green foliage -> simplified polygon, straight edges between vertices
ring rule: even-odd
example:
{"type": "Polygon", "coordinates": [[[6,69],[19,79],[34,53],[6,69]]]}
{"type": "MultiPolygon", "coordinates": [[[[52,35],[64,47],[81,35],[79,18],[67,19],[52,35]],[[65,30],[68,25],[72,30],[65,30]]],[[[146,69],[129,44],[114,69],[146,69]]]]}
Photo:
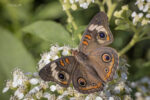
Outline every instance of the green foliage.
{"type": "MultiPolygon", "coordinates": [[[[0,66],[1,70],[0,75],[0,83],[3,83],[6,78],[10,77],[11,72],[17,67],[22,69],[27,72],[29,71],[34,72],[36,70],[35,61],[33,58],[26,49],[23,44],[12,35],[11,32],[8,31],[0,27],[0,34],[1,32],[0,41],[0,47],[1,45],[0,54],[0,66]]],[[[3,85],[5,84],[0,84],[0,90],[2,90],[4,86],[3,85]]]]}
{"type": "Polygon", "coordinates": [[[53,44],[58,43],[60,45],[65,45],[63,44],[72,45],[72,40],[70,39],[72,39],[68,32],[62,27],[63,26],[53,21],[38,21],[30,25],[27,25],[29,26],[23,28],[23,32],[29,33],[39,37],[40,38],[49,43],[53,44]]]}
{"type": "MultiPolygon", "coordinates": [[[[145,17],[147,13],[150,13],[150,7],[147,12],[143,12],[137,8],[139,8],[139,4],[135,5],[136,1],[128,0],[95,0],[94,4],[91,0],[84,0],[90,4],[87,7],[83,6],[83,2],[72,3],[68,0],[65,3],[64,0],[12,0],[0,0],[0,10],[1,14],[0,19],[0,64],[1,68],[0,73],[0,92],[3,86],[4,80],[9,78],[11,72],[14,68],[19,67],[26,72],[32,72],[36,70],[36,64],[38,63],[41,53],[48,51],[49,47],[54,44],[64,45],[68,45],[72,47],[77,47],[79,43],[83,33],[91,19],[96,13],[100,11],[104,11],[108,15],[110,28],[114,36],[114,41],[112,46],[117,49],[120,55],[121,56],[126,54],[128,61],[131,66],[129,69],[130,76],[129,74],[129,79],[138,79],[144,76],[150,76],[149,69],[150,71],[150,39],[150,33],[150,24],[148,24],[149,19],[145,17]],[[139,17],[138,13],[143,13],[143,17],[139,17]],[[139,12],[135,14],[132,12],[139,12]]],[[[3,95],[0,99],[6,99],[7,95],[3,95]]]]}
{"type": "Polygon", "coordinates": [[[64,12],[62,12],[62,8],[59,2],[57,1],[55,2],[53,2],[46,5],[42,5],[37,8],[36,12],[36,16],[35,17],[39,19],[43,19],[47,18],[54,19],[61,17],[63,14],[64,16],[64,12]]]}

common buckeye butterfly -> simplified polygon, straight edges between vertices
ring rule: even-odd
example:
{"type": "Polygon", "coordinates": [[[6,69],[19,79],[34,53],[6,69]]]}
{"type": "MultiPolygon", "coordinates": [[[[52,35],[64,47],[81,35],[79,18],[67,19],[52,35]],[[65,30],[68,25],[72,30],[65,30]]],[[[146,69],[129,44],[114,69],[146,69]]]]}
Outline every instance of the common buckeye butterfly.
{"type": "Polygon", "coordinates": [[[105,83],[112,80],[117,67],[119,62],[119,58],[117,52],[113,48],[107,47],[105,47],[113,42],[113,36],[109,28],[108,20],[107,15],[103,12],[99,12],[99,13],[95,15],[89,24],[83,35],[83,36],[79,45],[79,49],[77,50],[72,50],[72,56],[65,56],[51,62],[42,68],[39,72],[39,76],[45,81],[52,81],[57,83],[63,87],[68,87],[70,84],[72,82],[75,89],[80,92],[86,94],[97,92],[103,89],[105,83]]]}

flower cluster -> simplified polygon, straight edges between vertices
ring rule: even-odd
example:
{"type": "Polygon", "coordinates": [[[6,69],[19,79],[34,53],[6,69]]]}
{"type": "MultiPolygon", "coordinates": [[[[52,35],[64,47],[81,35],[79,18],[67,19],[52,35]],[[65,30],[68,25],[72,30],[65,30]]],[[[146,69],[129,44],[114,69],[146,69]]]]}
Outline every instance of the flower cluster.
{"type": "Polygon", "coordinates": [[[138,6],[138,10],[141,12],[137,13],[136,11],[133,12],[131,16],[133,17],[133,24],[135,25],[139,22],[141,22],[141,25],[144,25],[149,23],[150,25],[150,0],[137,0],[135,4],[136,5],[138,6]]]}
{"type": "Polygon", "coordinates": [[[87,9],[90,3],[94,3],[94,0],[63,0],[62,5],[63,3],[63,10],[66,10],[72,8],[70,9],[75,10],[79,7],[78,6],[82,8],[87,9]]]}
{"type": "MultiPolygon", "coordinates": [[[[134,97],[138,98],[136,99],[143,98],[149,100],[150,97],[144,95],[150,95],[148,91],[150,91],[150,79],[148,78],[143,78],[142,80],[135,82],[131,82],[127,81],[128,77],[127,76],[128,72],[127,70],[129,65],[127,63],[125,59],[121,58],[120,59],[120,63],[118,68],[117,71],[114,76],[114,80],[106,84],[103,90],[99,92],[90,94],[88,95],[80,93],[77,91],[72,87],[64,88],[52,82],[45,82],[39,78],[37,72],[33,73],[24,73],[19,69],[14,70],[13,75],[13,79],[6,82],[6,86],[3,90],[3,94],[4,93],[11,90],[15,93],[10,97],[10,100],[30,100],[46,98],[48,100],[64,100],[62,99],[76,100],[80,99],[81,100],[114,100],[118,99],[125,98],[125,100],[132,100],[131,94],[134,94],[134,97]],[[136,92],[135,92],[131,90],[136,90],[136,92]]],[[[51,61],[56,59],[62,55],[67,56],[65,55],[70,55],[70,48],[66,46],[60,47],[57,45],[51,47],[49,52],[42,54],[41,59],[39,62],[39,69],[40,69],[44,66],[51,61]]]]}

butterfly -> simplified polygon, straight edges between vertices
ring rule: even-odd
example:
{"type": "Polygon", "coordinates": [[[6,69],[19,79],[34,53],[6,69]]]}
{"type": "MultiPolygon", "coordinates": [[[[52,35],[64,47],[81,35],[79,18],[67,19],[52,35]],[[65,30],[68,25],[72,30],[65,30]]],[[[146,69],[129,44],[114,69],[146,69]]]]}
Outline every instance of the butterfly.
{"type": "Polygon", "coordinates": [[[112,80],[115,73],[118,65],[119,63],[119,58],[116,50],[110,47],[106,47],[113,42],[113,36],[109,28],[108,18],[106,14],[104,12],[100,12],[94,16],[88,26],[84,33],[78,48],[78,50],[72,50],[72,56],[65,56],[57,59],[49,63],[45,66],[39,71],[39,76],[45,81],[51,81],[55,82],[61,86],[66,88],[70,86],[71,81],[75,89],[81,93],[86,94],[101,91],[107,82],[112,80]]]}

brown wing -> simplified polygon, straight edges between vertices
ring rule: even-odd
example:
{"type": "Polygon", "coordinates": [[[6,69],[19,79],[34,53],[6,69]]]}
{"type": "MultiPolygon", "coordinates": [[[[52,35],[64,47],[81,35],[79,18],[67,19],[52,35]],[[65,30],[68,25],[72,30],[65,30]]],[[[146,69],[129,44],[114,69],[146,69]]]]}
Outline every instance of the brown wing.
{"type": "Polygon", "coordinates": [[[79,51],[81,51],[86,54],[88,53],[94,49],[95,49],[102,46],[107,45],[111,43],[112,43],[113,39],[113,36],[109,28],[108,20],[107,15],[103,12],[99,12],[99,13],[95,15],[89,24],[87,28],[84,33],[79,46],[79,51]]]}
{"type": "Polygon", "coordinates": [[[64,87],[68,87],[70,83],[73,69],[76,62],[75,58],[72,56],[65,56],[67,57],[62,57],[56,60],[51,62],[44,67],[40,70],[39,75],[44,81],[51,81],[55,82],[64,87]]]}
{"type": "Polygon", "coordinates": [[[94,50],[90,53],[88,57],[90,61],[93,66],[93,67],[98,74],[104,82],[111,81],[118,65],[119,64],[119,60],[117,52],[112,48],[108,47],[103,47],[99,48],[95,50],[94,50]]]}
{"type": "Polygon", "coordinates": [[[90,67],[84,66],[80,64],[76,67],[76,68],[73,74],[72,78],[72,82],[75,89],[80,92],[84,94],[88,94],[90,93],[97,92],[103,89],[103,85],[104,86],[102,81],[97,75],[93,69],[90,69],[90,67]]]}

